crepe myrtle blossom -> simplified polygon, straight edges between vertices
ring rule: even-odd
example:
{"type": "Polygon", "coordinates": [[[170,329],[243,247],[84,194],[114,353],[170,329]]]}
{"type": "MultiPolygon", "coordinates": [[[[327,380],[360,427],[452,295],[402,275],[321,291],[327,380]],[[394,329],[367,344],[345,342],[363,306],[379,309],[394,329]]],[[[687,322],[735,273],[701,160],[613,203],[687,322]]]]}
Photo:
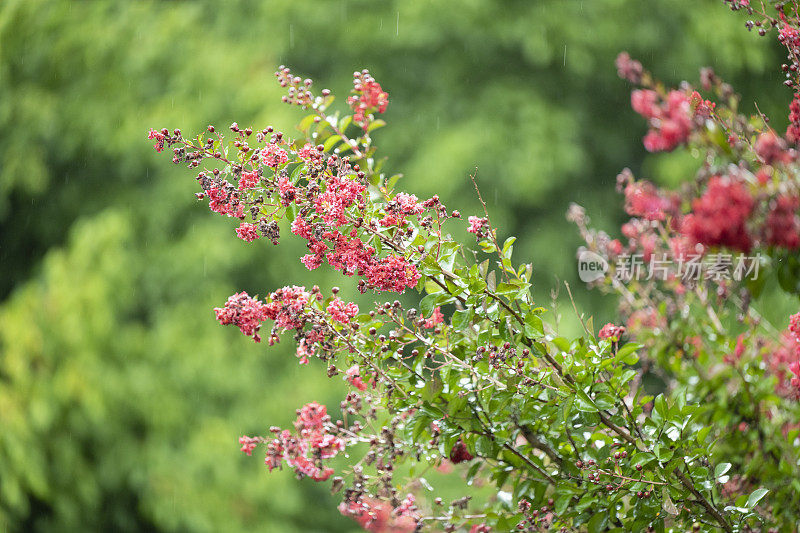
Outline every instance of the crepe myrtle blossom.
{"type": "Polygon", "coordinates": [[[626,328],[622,326],[618,326],[612,323],[608,323],[598,332],[598,337],[602,339],[609,339],[617,343],[625,332],[626,328]]]}
{"type": "MultiPolygon", "coordinates": [[[[794,316],[781,336],[765,326],[756,286],[731,277],[686,279],[678,273],[621,284],[611,276],[592,284],[618,296],[618,314],[594,336],[591,323],[581,320],[586,335],[563,339],[542,304],[532,299],[533,265],[512,259],[512,237],[504,241],[486,217],[469,217],[467,229],[479,240],[478,250],[451,237],[458,211],[448,211],[436,195],[426,200],[396,189],[398,178],[386,176],[371,136],[388,104],[387,92],[365,71],[356,72],[349,110],[331,110],[332,96],[283,67],[276,73],[288,103],[308,111],[294,139],[268,126],[258,130],[231,125],[232,141],[210,126],[207,134],[185,140],[177,130],[152,130],[150,141],[192,170],[201,189],[196,195],[255,246],[279,240],[278,224],[290,225],[292,236],[306,247],[299,260],[309,269],[328,268],[355,278],[351,286],[380,300],[365,313],[335,288],[325,297],[320,288],[288,284],[260,299],[239,291],[215,311],[218,321],[259,342],[267,322],[269,345],[290,338],[303,371],[317,371],[346,382],[333,423],[325,406],[312,401],[299,410],[293,428],[271,428],[266,436],[241,436],[239,446],[246,456],[261,448],[267,469],[291,469],[298,477],[327,483],[341,498],[340,511],[367,531],[530,531],[616,528],[635,531],[661,527],[684,531],[701,524],[728,533],[748,528],[782,530],[794,526],[795,491],[787,481],[800,475],[790,443],[796,436],[800,391],[800,314],[794,316]],[[455,483],[465,478],[463,497],[446,502],[436,495],[435,480],[409,474],[435,470],[455,483]],[[472,487],[489,483],[503,496],[470,501],[472,487]],[[723,469],[730,480],[724,485],[707,481],[723,469]],[[424,487],[419,503],[405,493],[424,487]],[[337,476],[334,457],[346,463],[337,476]],[[402,294],[385,301],[383,292],[402,294]]],[[[793,257],[798,245],[796,142],[768,128],[766,120],[739,115],[736,95],[711,70],[703,70],[697,91],[688,83],[669,90],[629,56],[618,57],[618,73],[638,86],[630,98],[647,123],[646,147],[653,151],[690,149],[700,169],[676,190],[667,190],[623,172],[618,183],[629,217],[618,238],[589,227],[585,209],[570,209],[587,249],[606,257],[611,269],[625,254],[685,261],[693,255],[715,266],[734,251],[756,251],[766,256],[762,263],[786,293],[799,292],[793,257]]],[[[800,27],[797,16],[784,9],[784,18],[761,19],[756,31],[800,27]]],[[[800,92],[800,57],[790,57],[786,70],[793,94],[800,92]]],[[[798,46],[793,31],[785,30],[783,39],[791,50],[798,46]]]]}
{"type": "Polygon", "coordinates": [[[242,222],[238,228],[236,229],[236,233],[238,237],[246,242],[251,242],[258,238],[259,236],[256,230],[256,226],[250,223],[242,222]]]}
{"type": "Polygon", "coordinates": [[[345,302],[337,297],[332,299],[327,308],[328,312],[334,320],[344,324],[348,324],[352,318],[358,315],[359,309],[355,303],[349,302],[345,302]]]}
{"type": "Polygon", "coordinates": [[[334,457],[345,448],[345,441],[336,434],[336,425],[331,424],[326,407],[316,402],[310,402],[297,411],[297,418],[295,422],[295,432],[274,427],[269,429],[274,438],[252,437],[244,436],[239,439],[243,452],[250,456],[258,444],[267,443],[265,463],[271,471],[276,468],[281,468],[284,463],[289,467],[294,469],[298,477],[308,477],[316,481],[326,481],[334,472],[333,468],[326,465],[323,461],[334,457]]]}
{"type": "Polygon", "coordinates": [[[348,383],[357,389],[361,391],[367,390],[368,386],[368,382],[363,379],[359,365],[352,365],[346,372],[346,379],[348,383]]]}

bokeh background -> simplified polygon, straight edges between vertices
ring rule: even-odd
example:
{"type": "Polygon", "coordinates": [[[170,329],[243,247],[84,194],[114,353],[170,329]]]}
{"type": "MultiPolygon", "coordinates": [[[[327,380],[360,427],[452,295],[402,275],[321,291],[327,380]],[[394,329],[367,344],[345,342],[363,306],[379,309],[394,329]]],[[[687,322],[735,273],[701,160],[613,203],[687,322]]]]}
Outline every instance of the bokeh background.
{"type": "MultiPolygon", "coordinates": [[[[272,125],[289,132],[302,114],[283,104],[272,73],[282,62],[342,96],[350,89],[351,71],[367,67],[390,94],[389,125],[375,136],[392,172],[403,172],[402,188],[424,198],[434,193],[466,215],[480,209],[466,176],[475,170],[495,221],[507,235],[518,234],[515,255],[534,262],[537,299],[549,306],[550,292],[566,279],[576,286],[574,256],[579,240],[563,216],[570,200],[585,204],[596,225],[615,233],[624,215],[613,185],[623,166],[663,184],[689,174],[697,163],[688,155],[647,156],[639,140],[646,126],[629,108],[629,86],[617,78],[612,60],[625,49],[670,84],[696,79],[699,66],[711,65],[743,94],[744,110],[752,110],[756,89],[760,108],[783,122],[789,93],[780,83],[782,53],[776,44],[744,30],[744,19],[716,0],[616,0],[420,1],[136,2],[1,0],[0,5],[0,528],[4,531],[354,531],[354,524],[336,512],[337,498],[309,480],[296,482],[289,471],[268,474],[260,459],[243,457],[236,440],[240,434],[263,434],[269,425],[289,425],[297,407],[314,399],[336,407],[345,386],[325,377],[321,366],[298,367],[289,339],[275,349],[255,344],[231,328],[217,327],[211,309],[239,289],[260,295],[285,284],[353,285],[323,268],[311,277],[298,262],[302,244],[288,237],[279,248],[236,240],[232,225],[195,201],[193,173],[156,154],[145,137],[148,128],[179,127],[188,134],[213,124],[272,125]]],[[[611,302],[577,289],[578,304],[599,323],[611,317],[611,302]]]]}

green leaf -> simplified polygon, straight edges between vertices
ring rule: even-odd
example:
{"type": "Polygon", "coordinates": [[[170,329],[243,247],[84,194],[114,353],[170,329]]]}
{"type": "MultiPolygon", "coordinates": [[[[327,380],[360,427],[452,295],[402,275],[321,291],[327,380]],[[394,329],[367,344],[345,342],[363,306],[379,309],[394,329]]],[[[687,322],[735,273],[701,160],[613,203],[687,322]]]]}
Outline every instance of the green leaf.
{"type": "Polygon", "coordinates": [[[599,411],[599,410],[587,393],[580,389],[576,389],[576,404],[579,410],[585,412],[590,412],[595,413],[599,411]]]}
{"type": "Polygon", "coordinates": [[[745,505],[746,508],[751,509],[770,491],[765,488],[759,488],[750,494],[745,505]]]}
{"type": "Polygon", "coordinates": [[[342,140],[341,136],[337,135],[332,135],[325,140],[323,144],[325,153],[332,150],[334,146],[342,140]]]}
{"type": "Polygon", "coordinates": [[[602,512],[595,513],[589,521],[587,525],[588,532],[591,533],[599,532],[605,530],[608,522],[608,512],[602,512]]]}
{"type": "Polygon", "coordinates": [[[731,467],[731,463],[719,463],[715,468],[715,479],[718,479],[729,471],[731,467]]]}

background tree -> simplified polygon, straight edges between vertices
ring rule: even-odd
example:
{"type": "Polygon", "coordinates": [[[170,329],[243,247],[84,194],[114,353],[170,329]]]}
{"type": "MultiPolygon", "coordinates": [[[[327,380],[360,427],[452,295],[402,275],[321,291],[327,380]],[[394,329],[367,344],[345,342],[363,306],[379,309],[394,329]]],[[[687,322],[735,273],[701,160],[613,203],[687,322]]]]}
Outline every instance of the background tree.
{"type": "MultiPolygon", "coordinates": [[[[289,473],[267,478],[242,459],[231,435],[260,432],[266,420],[289,422],[290,410],[308,400],[339,397],[327,380],[307,382],[307,390],[297,390],[294,362],[249,344],[233,332],[210,328],[210,308],[235,288],[257,293],[265,287],[309,281],[290,254],[235,242],[225,228],[183,200],[194,188],[174,170],[157,170],[140,134],[154,123],[179,123],[189,132],[234,116],[244,124],[271,120],[288,129],[291,111],[279,106],[271,72],[278,63],[289,63],[327,87],[347,87],[347,71],[368,65],[395,99],[387,115],[394,127],[377,137],[393,171],[404,173],[403,188],[422,196],[438,193],[464,213],[477,207],[466,177],[475,170],[497,224],[520,236],[516,253],[536,259],[536,298],[546,301],[558,278],[573,270],[578,236],[566,240],[562,213],[573,199],[602,215],[594,221],[605,228],[622,219],[612,185],[621,165],[660,180],[693,165],[682,156],[648,160],[639,140],[646,126],[629,110],[625,85],[614,77],[613,58],[623,48],[655,65],[658,76],[670,81],[709,62],[744,94],[745,109],[758,87],[761,110],[780,118],[789,95],[774,80],[783,51],[753,41],[736,16],[718,16],[719,2],[682,2],[652,6],[633,1],[468,3],[457,10],[425,3],[311,2],[161,4],[62,3],[9,0],[0,7],[0,292],[0,410],[4,429],[0,436],[0,521],[12,529],[67,530],[77,527],[201,531],[225,528],[297,531],[347,529],[353,525],[334,511],[316,516],[305,512],[307,502],[326,499],[317,487],[291,482],[289,473]],[[285,401],[265,403],[265,388],[285,401]],[[279,505],[268,496],[274,491],[286,495],[279,505]]],[[[608,304],[588,301],[599,314],[608,304]]]]}

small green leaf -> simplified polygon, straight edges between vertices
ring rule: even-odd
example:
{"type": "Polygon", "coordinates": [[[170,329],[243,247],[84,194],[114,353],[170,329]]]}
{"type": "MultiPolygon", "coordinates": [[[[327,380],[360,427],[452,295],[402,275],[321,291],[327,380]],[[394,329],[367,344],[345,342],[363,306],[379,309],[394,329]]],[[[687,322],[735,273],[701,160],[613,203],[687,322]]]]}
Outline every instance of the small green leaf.
{"type": "Polygon", "coordinates": [[[770,491],[765,488],[759,488],[750,494],[745,505],[746,508],[751,509],[770,491]]]}

